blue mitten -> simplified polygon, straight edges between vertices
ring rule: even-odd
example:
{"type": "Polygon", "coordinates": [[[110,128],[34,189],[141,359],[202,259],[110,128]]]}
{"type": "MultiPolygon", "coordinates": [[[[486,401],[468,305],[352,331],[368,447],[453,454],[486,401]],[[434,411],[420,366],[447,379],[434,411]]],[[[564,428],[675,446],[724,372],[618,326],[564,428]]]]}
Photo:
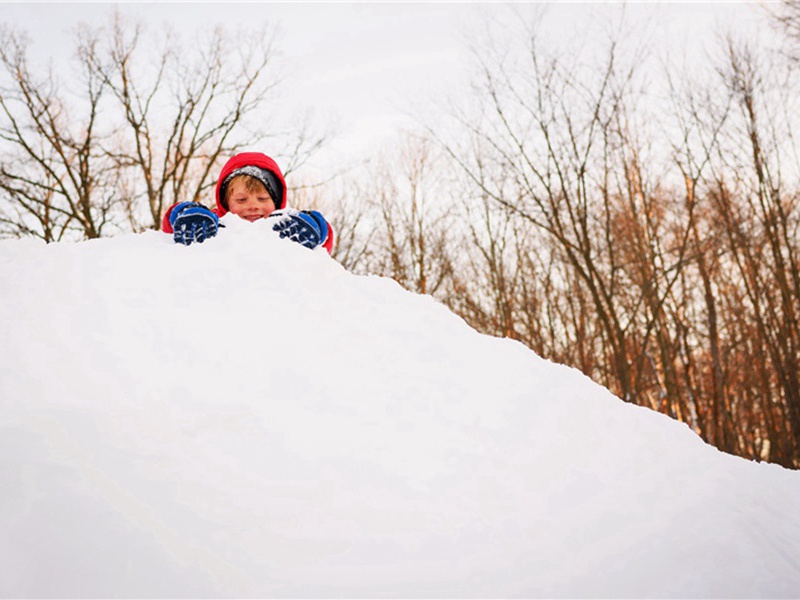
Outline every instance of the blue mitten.
{"type": "Polygon", "coordinates": [[[273,229],[278,232],[281,238],[287,238],[308,248],[312,249],[324,243],[328,236],[328,225],[322,214],[315,210],[305,211],[300,211],[293,209],[283,209],[272,212],[268,218],[274,220],[273,229]]]}
{"type": "Polygon", "coordinates": [[[189,245],[193,242],[201,243],[208,238],[214,237],[218,232],[219,220],[217,215],[207,208],[199,204],[190,202],[184,202],[177,205],[172,209],[169,219],[173,229],[174,242],[189,245]]]}

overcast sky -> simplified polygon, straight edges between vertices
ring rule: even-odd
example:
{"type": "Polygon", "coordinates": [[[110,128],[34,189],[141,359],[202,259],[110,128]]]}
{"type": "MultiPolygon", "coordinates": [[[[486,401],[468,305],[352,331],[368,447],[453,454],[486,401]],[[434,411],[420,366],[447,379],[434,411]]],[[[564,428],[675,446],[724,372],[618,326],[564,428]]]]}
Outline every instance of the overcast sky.
{"type": "MultiPolygon", "coordinates": [[[[0,4],[2,19],[30,32],[36,50],[57,54],[68,45],[68,31],[80,21],[102,23],[115,5],[156,25],[168,22],[189,36],[193,30],[220,22],[233,27],[267,22],[278,24],[281,32],[279,48],[290,76],[286,101],[296,107],[312,107],[320,115],[338,122],[340,135],[328,148],[329,153],[351,156],[367,153],[392,136],[397,129],[414,124],[406,113],[414,106],[461,90],[468,62],[467,41],[479,33],[487,21],[516,10],[526,13],[547,8],[555,31],[590,25],[600,17],[617,13],[623,5],[617,2],[512,3],[466,2],[260,2],[238,3],[192,2],[69,3],[12,2],[0,4]]],[[[669,44],[692,45],[709,36],[716,27],[752,20],[755,2],[629,2],[626,9],[632,19],[655,18],[656,32],[669,44]]]]}

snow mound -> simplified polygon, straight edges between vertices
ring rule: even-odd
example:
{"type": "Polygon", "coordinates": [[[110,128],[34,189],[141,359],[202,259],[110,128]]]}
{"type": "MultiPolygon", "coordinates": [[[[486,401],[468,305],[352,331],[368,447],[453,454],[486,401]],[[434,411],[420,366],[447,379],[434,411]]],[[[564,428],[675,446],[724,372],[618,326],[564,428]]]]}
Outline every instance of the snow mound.
{"type": "Polygon", "coordinates": [[[325,254],[277,238],[264,222],[250,224],[229,216],[219,237],[187,248],[156,232],[71,244],[0,242],[0,547],[0,594],[6,597],[453,597],[792,597],[800,591],[800,473],[724,455],[707,445],[683,425],[652,411],[626,404],[573,369],[543,360],[519,343],[480,335],[432,298],[408,293],[390,279],[352,275],[325,254]]]}

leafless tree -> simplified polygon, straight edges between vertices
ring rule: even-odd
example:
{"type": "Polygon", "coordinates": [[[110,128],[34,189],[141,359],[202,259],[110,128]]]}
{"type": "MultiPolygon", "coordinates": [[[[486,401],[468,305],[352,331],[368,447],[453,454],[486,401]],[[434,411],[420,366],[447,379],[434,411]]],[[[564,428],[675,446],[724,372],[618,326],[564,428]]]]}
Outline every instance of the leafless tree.
{"type": "Polygon", "coordinates": [[[0,64],[6,72],[0,92],[0,131],[2,135],[0,182],[5,193],[0,210],[5,235],[35,234],[48,240],[60,239],[70,231],[88,238],[102,235],[112,224],[118,229],[140,230],[159,227],[163,211],[175,201],[207,201],[222,163],[232,154],[246,148],[264,150],[278,159],[287,176],[303,164],[327,139],[307,117],[280,117],[272,104],[274,90],[282,80],[275,66],[275,33],[265,28],[230,32],[221,27],[197,35],[186,48],[174,32],[148,34],[143,25],[115,12],[105,27],[81,26],[76,30],[74,68],[78,76],[58,78],[52,68],[42,76],[29,66],[25,36],[4,29],[0,64]]]}
{"type": "MultiPolygon", "coordinates": [[[[264,28],[230,32],[218,26],[205,37],[192,41],[191,50],[181,47],[174,33],[168,32],[159,47],[145,37],[141,23],[126,21],[117,11],[108,28],[81,30],[79,38],[79,53],[99,80],[103,81],[119,104],[125,120],[117,144],[106,149],[120,170],[132,170],[131,178],[141,183],[132,190],[136,197],[143,196],[150,211],[138,227],[159,227],[161,214],[169,204],[179,201],[203,201],[215,180],[221,161],[243,148],[266,146],[268,138],[285,134],[276,120],[264,120],[273,89],[282,82],[274,69],[275,33],[264,28]]],[[[273,153],[281,158],[287,176],[324,142],[324,135],[314,135],[307,120],[291,124],[291,134],[281,140],[282,152],[273,153]]]]}
{"type": "Polygon", "coordinates": [[[625,39],[610,37],[604,52],[581,58],[580,53],[545,51],[534,31],[523,63],[515,62],[511,51],[497,43],[484,46],[477,54],[481,72],[473,87],[480,104],[452,112],[463,136],[454,140],[435,127],[430,128],[470,186],[470,245],[466,252],[472,268],[456,279],[451,306],[482,331],[519,339],[548,357],[576,366],[623,397],[685,421],[707,439],[726,451],[797,467],[800,463],[797,450],[798,302],[797,235],[800,231],[797,187],[788,185],[784,172],[798,173],[794,137],[792,75],[768,71],[745,46],[730,44],[717,73],[679,87],[674,77],[666,95],[674,105],[653,102],[640,76],[643,59],[620,49],[625,39]]]}
{"type": "Polygon", "coordinates": [[[709,193],[715,216],[722,224],[731,263],[743,292],[741,299],[748,319],[745,323],[759,345],[759,359],[770,368],[769,374],[764,372],[760,389],[762,396],[758,412],[749,411],[747,418],[754,427],[765,428],[764,415],[777,409],[782,411],[783,435],[772,438],[772,453],[788,464],[800,454],[800,288],[797,190],[788,186],[783,174],[785,168],[797,173],[797,165],[785,160],[797,154],[792,137],[792,121],[783,118],[795,109],[784,104],[792,98],[783,93],[788,81],[782,68],[749,46],[729,39],[727,43],[727,63],[719,70],[736,109],[733,113],[709,193]]]}
{"type": "Polygon", "coordinates": [[[72,233],[88,238],[99,237],[110,224],[119,199],[108,191],[117,185],[117,176],[100,149],[101,143],[109,137],[109,130],[100,123],[100,115],[108,91],[104,83],[80,61],[73,67],[72,86],[68,89],[62,85],[51,66],[39,75],[33,73],[28,54],[28,39],[22,34],[3,27],[0,31],[0,153],[0,234],[8,236],[34,235],[48,241],[60,240],[72,233]],[[81,101],[73,101],[76,95],[81,101]]]}
{"type": "Polygon", "coordinates": [[[433,145],[427,139],[406,135],[392,153],[379,158],[373,164],[370,184],[365,187],[366,200],[373,206],[375,233],[370,269],[393,278],[406,288],[419,293],[436,295],[448,279],[452,271],[452,262],[449,251],[449,226],[457,220],[449,220],[447,211],[450,205],[442,170],[437,169],[433,145]]]}

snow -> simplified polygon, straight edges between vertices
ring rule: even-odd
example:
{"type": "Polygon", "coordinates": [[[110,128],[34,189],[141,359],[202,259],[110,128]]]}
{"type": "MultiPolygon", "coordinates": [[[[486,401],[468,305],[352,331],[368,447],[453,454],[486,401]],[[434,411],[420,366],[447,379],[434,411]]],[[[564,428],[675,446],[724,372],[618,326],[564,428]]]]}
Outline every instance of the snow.
{"type": "Polygon", "coordinates": [[[647,409],[627,404],[573,369],[546,361],[518,343],[481,335],[431,298],[409,293],[387,278],[351,275],[321,249],[311,251],[277,237],[264,222],[248,223],[228,214],[221,234],[203,244],[183,248],[158,231],[71,244],[0,242],[0,501],[0,596],[13,597],[796,597],[800,587],[800,473],[726,455],[703,443],[688,427],[647,409]]]}

